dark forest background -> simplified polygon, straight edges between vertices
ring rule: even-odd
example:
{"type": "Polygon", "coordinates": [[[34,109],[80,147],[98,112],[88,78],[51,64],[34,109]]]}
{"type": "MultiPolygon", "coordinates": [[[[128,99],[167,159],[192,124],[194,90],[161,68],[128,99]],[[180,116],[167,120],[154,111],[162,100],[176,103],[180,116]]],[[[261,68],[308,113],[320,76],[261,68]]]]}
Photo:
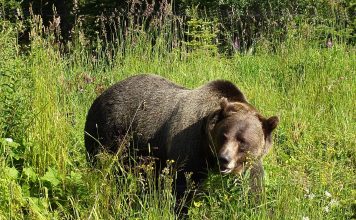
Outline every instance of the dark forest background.
{"type": "Polygon", "coordinates": [[[154,29],[158,33],[163,30],[162,24],[167,24],[167,20],[172,24],[169,30],[165,29],[164,31],[175,32],[179,42],[185,42],[190,47],[201,46],[202,41],[208,44],[217,45],[220,51],[226,52],[237,51],[246,51],[259,40],[266,39],[270,42],[279,42],[285,38],[289,29],[298,28],[303,25],[307,24],[315,27],[312,34],[316,41],[322,45],[332,40],[341,40],[349,44],[355,44],[356,22],[356,2],[352,0],[331,1],[327,0],[298,0],[294,1],[280,0],[223,0],[219,1],[209,0],[104,0],[40,0],[36,1],[30,0],[2,0],[0,16],[14,22],[19,19],[27,21],[19,40],[25,42],[29,39],[28,29],[31,17],[35,15],[41,15],[44,27],[61,28],[59,37],[62,42],[71,40],[76,27],[81,27],[89,39],[94,40],[100,39],[111,42],[126,31],[128,27],[136,26],[143,27],[145,31],[154,29]]]}

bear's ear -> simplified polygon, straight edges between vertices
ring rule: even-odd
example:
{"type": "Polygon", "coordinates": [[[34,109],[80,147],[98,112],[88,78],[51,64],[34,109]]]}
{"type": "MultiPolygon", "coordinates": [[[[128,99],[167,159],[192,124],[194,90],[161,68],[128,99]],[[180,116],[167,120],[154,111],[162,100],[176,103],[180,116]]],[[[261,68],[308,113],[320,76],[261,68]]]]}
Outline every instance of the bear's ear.
{"type": "Polygon", "coordinates": [[[220,99],[220,106],[223,118],[224,117],[226,117],[234,113],[242,113],[252,111],[254,111],[254,109],[253,109],[244,103],[238,102],[229,102],[227,98],[224,97],[220,99]]]}
{"type": "Polygon", "coordinates": [[[223,111],[219,110],[217,111],[216,111],[211,114],[207,117],[206,126],[207,131],[209,131],[209,133],[220,120],[221,120],[222,116],[222,112],[223,111]]]}
{"type": "Polygon", "coordinates": [[[220,103],[220,109],[212,113],[207,117],[206,128],[209,131],[211,131],[214,127],[223,117],[223,113],[227,107],[228,106],[228,102],[227,98],[223,97],[220,100],[219,105],[220,103]]]}
{"type": "Polygon", "coordinates": [[[273,116],[267,119],[263,119],[262,121],[263,129],[265,133],[266,136],[270,134],[271,134],[271,133],[277,126],[279,122],[279,118],[277,116],[273,116]]]}
{"type": "Polygon", "coordinates": [[[267,119],[262,116],[258,116],[262,124],[264,134],[266,143],[263,149],[263,155],[267,154],[270,149],[272,145],[272,132],[277,126],[279,122],[279,118],[277,116],[273,116],[267,119]]]}
{"type": "Polygon", "coordinates": [[[220,100],[220,106],[223,111],[228,105],[228,101],[226,97],[222,97],[220,100]]]}

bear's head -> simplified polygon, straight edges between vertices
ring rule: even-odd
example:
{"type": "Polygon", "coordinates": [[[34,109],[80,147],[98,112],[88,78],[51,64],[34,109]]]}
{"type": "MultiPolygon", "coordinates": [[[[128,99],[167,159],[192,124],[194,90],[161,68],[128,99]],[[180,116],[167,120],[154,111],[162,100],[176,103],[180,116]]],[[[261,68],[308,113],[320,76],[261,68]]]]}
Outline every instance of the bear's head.
{"type": "Polygon", "coordinates": [[[220,109],[208,117],[207,130],[209,137],[211,149],[217,158],[218,159],[220,172],[223,174],[233,173],[240,174],[244,171],[257,160],[260,160],[269,150],[272,144],[272,132],[277,126],[279,121],[278,117],[274,116],[267,119],[262,116],[249,104],[240,102],[230,102],[225,98],[220,99],[220,109]]]}

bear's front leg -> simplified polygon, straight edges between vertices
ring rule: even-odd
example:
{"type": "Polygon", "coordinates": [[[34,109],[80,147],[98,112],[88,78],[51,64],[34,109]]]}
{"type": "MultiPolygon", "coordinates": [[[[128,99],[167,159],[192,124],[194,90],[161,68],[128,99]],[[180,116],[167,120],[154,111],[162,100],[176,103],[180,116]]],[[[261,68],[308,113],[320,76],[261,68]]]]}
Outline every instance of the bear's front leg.
{"type": "Polygon", "coordinates": [[[257,160],[253,165],[250,170],[250,177],[249,182],[250,188],[250,192],[253,198],[258,202],[262,199],[261,198],[264,188],[263,185],[264,175],[264,171],[262,163],[262,160],[257,160]]]}

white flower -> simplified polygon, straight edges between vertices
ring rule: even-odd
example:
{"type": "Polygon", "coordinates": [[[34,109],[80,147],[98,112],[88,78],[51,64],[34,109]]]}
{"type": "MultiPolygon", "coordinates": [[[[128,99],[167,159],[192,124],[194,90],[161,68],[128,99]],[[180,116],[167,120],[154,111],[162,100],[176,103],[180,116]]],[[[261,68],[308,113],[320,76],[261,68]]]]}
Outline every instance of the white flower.
{"type": "Polygon", "coordinates": [[[10,143],[14,142],[13,141],[13,139],[11,138],[5,138],[6,141],[10,143]]]}
{"type": "Polygon", "coordinates": [[[325,196],[330,198],[331,197],[332,197],[331,193],[330,193],[327,191],[325,191],[325,196]]]}
{"type": "Polygon", "coordinates": [[[304,216],[303,215],[302,220],[310,220],[308,216],[304,216]]]}
{"type": "Polygon", "coordinates": [[[339,202],[335,199],[332,199],[329,204],[331,208],[332,207],[338,206],[339,202]]]}
{"type": "Polygon", "coordinates": [[[330,211],[328,206],[326,206],[325,208],[324,206],[324,211],[328,213],[330,211]]]}
{"type": "Polygon", "coordinates": [[[312,193],[308,195],[308,197],[311,201],[315,196],[315,194],[312,193]]]}

